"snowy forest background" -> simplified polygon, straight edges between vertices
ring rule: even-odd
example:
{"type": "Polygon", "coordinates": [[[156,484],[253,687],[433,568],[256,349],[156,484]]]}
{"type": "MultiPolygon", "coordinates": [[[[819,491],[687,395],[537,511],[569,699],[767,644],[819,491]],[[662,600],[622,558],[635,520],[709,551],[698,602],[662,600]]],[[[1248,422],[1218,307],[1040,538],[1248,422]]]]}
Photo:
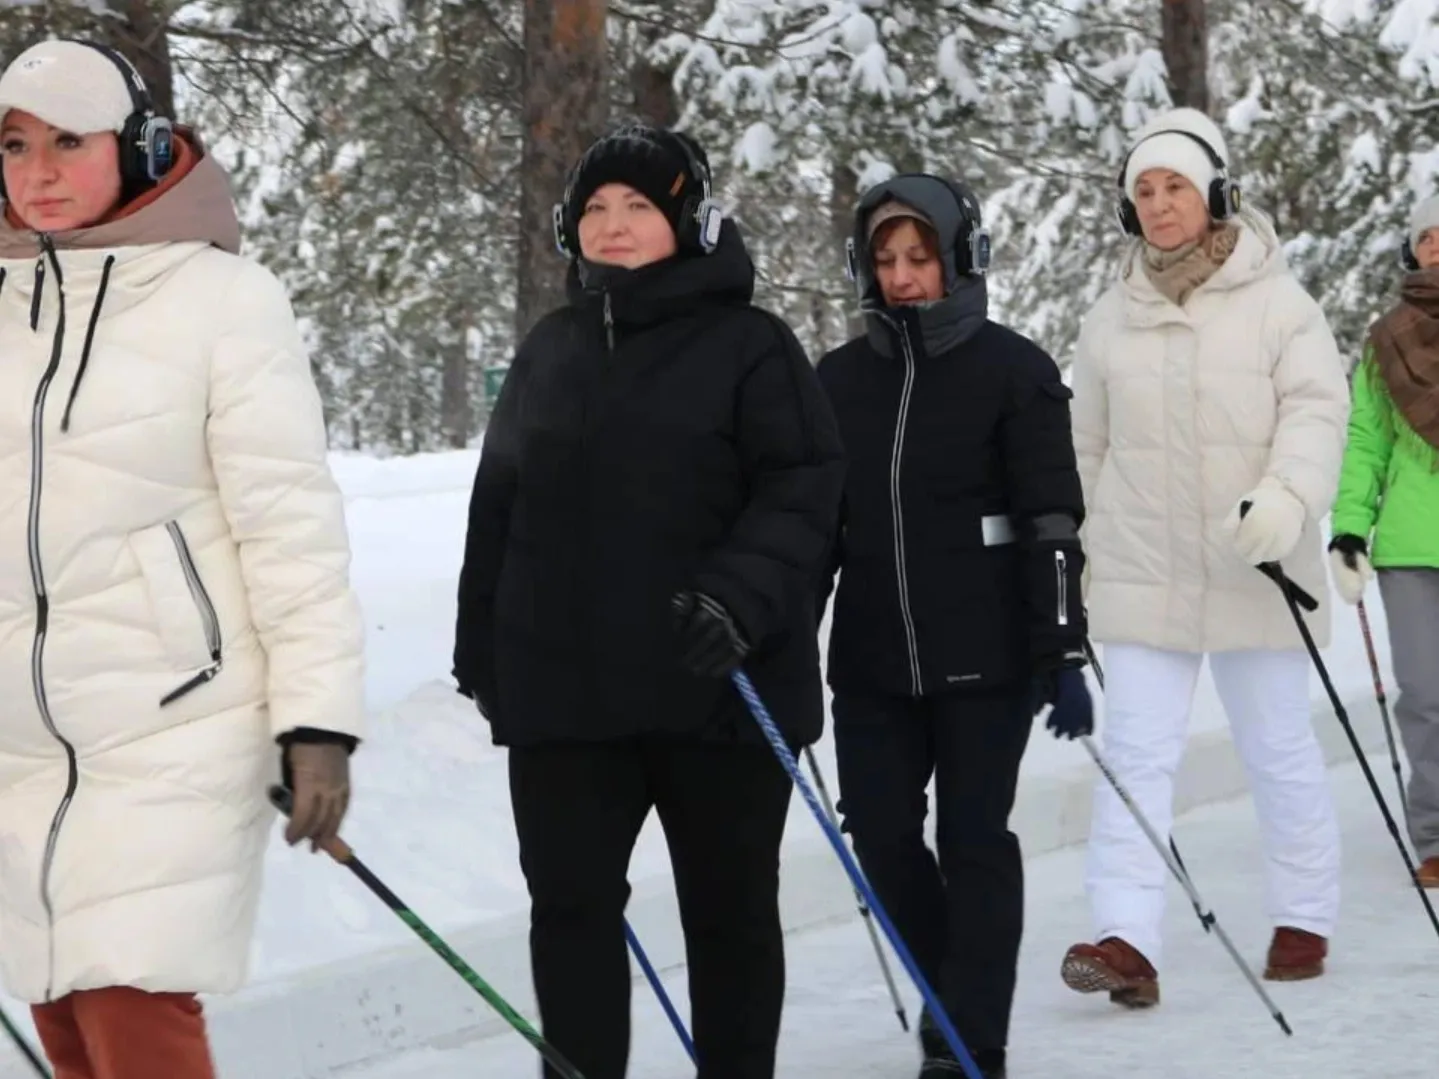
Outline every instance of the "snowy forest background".
{"type": "Polygon", "coordinates": [[[403,454],[468,444],[483,428],[489,397],[519,335],[558,299],[564,265],[551,244],[550,213],[569,163],[607,125],[634,117],[691,129],[708,147],[721,197],[745,228],[761,274],[759,301],[786,316],[816,358],[851,332],[854,303],[843,273],[842,244],[858,194],[894,171],[921,168],[962,176],[981,191],[995,242],[994,311],[1066,362],[1081,316],[1110,280],[1122,245],[1112,208],[1126,135],[1170,103],[1204,108],[1224,127],[1247,202],[1272,214],[1298,276],[1321,301],[1344,347],[1355,350],[1368,323],[1394,296],[1401,231],[1413,199],[1433,191],[1439,169],[1439,0],[0,0],[0,62],[49,33],[100,36],[134,58],[157,93],[232,171],[250,251],[282,276],[307,327],[334,447],[403,454]]]}

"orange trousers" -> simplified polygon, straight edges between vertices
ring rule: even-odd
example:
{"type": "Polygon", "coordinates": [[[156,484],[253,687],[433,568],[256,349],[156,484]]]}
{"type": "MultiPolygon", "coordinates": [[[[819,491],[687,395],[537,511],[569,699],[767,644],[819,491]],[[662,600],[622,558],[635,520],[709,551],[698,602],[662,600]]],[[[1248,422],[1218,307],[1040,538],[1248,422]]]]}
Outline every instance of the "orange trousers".
{"type": "Polygon", "coordinates": [[[31,1007],[36,1030],[58,1079],[215,1079],[202,1006],[194,995],[181,993],[150,993],[127,986],[75,991],[56,1001],[31,1007]]]}

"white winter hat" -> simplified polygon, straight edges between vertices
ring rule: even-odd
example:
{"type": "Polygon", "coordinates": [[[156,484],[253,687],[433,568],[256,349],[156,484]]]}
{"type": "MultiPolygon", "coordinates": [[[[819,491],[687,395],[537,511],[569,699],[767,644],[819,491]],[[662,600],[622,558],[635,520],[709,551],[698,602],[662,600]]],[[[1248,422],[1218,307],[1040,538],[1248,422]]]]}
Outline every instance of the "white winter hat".
{"type": "Polygon", "coordinates": [[[1439,228],[1439,195],[1433,195],[1416,204],[1411,213],[1409,223],[1408,236],[1411,249],[1417,248],[1422,234],[1429,229],[1439,228]]]}
{"type": "Polygon", "coordinates": [[[0,121],[11,110],[20,109],[53,126],[76,136],[105,131],[121,132],[134,109],[127,76],[118,64],[99,50],[83,43],[50,39],[21,52],[0,77],[0,121]]]}
{"type": "Polygon", "coordinates": [[[1125,170],[1123,183],[1126,196],[1133,200],[1138,179],[1146,171],[1157,168],[1170,170],[1188,179],[1206,197],[1217,171],[1210,156],[1196,138],[1209,146],[1227,168],[1229,161],[1227,146],[1219,128],[1207,115],[1193,108],[1175,108],[1153,118],[1137,133],[1125,170]]]}

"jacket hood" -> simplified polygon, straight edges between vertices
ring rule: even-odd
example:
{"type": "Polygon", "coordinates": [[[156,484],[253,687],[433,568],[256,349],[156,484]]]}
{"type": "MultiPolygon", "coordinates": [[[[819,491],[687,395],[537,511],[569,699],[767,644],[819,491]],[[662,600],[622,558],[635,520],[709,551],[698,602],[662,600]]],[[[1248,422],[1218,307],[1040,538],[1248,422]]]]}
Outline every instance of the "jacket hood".
{"type": "MultiPolygon", "coordinates": [[[[205,149],[197,134],[190,129],[176,128],[177,163],[175,169],[157,186],[106,220],[89,227],[53,233],[49,236],[57,250],[104,250],[170,243],[201,242],[238,254],[241,244],[240,227],[226,172],[205,149]]],[[[27,259],[41,256],[39,237],[35,231],[14,222],[10,214],[0,215],[0,259],[27,259]]]]}
{"type": "MultiPolygon", "coordinates": [[[[1244,208],[1232,219],[1241,232],[1233,253],[1196,292],[1222,292],[1238,290],[1260,279],[1288,273],[1289,269],[1281,242],[1270,218],[1256,209],[1244,208]]],[[[1143,306],[1172,304],[1155,288],[1142,266],[1144,240],[1137,238],[1132,240],[1124,255],[1119,273],[1120,283],[1129,301],[1143,306]]]]}
{"type": "Polygon", "coordinates": [[[566,282],[567,298],[572,305],[588,307],[609,296],[613,316],[617,322],[640,325],[661,321],[707,304],[724,303],[747,306],[753,299],[756,271],[738,226],[728,218],[723,222],[717,247],[709,255],[682,253],[633,270],[589,262],[583,258],[572,259],[566,282]]]}
{"type": "Polygon", "coordinates": [[[873,347],[883,355],[894,355],[896,336],[903,324],[915,325],[928,355],[940,355],[969,339],[987,320],[988,303],[986,278],[978,274],[960,274],[956,245],[966,220],[980,222],[979,201],[965,185],[923,173],[900,174],[869,189],[857,203],[852,240],[854,278],[866,324],[866,333],[873,347]],[[892,308],[885,304],[873,267],[873,254],[868,239],[867,223],[872,211],[892,198],[921,211],[933,224],[938,235],[946,292],[944,298],[933,303],[892,308]]]}

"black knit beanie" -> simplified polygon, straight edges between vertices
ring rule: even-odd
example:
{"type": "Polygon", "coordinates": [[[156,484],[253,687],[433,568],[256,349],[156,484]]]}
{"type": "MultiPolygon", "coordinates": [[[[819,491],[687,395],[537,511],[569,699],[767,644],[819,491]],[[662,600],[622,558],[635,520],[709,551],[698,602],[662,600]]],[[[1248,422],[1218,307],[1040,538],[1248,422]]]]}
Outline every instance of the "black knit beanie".
{"type": "Polygon", "coordinates": [[[677,235],[682,235],[680,223],[687,202],[692,198],[697,203],[702,194],[701,181],[692,174],[684,150],[686,145],[704,170],[708,172],[708,159],[701,147],[685,134],[641,124],[629,124],[611,131],[592,144],[576,165],[566,204],[566,213],[572,226],[576,227],[588,200],[599,187],[609,183],[622,183],[640,192],[664,214],[677,235]]]}

